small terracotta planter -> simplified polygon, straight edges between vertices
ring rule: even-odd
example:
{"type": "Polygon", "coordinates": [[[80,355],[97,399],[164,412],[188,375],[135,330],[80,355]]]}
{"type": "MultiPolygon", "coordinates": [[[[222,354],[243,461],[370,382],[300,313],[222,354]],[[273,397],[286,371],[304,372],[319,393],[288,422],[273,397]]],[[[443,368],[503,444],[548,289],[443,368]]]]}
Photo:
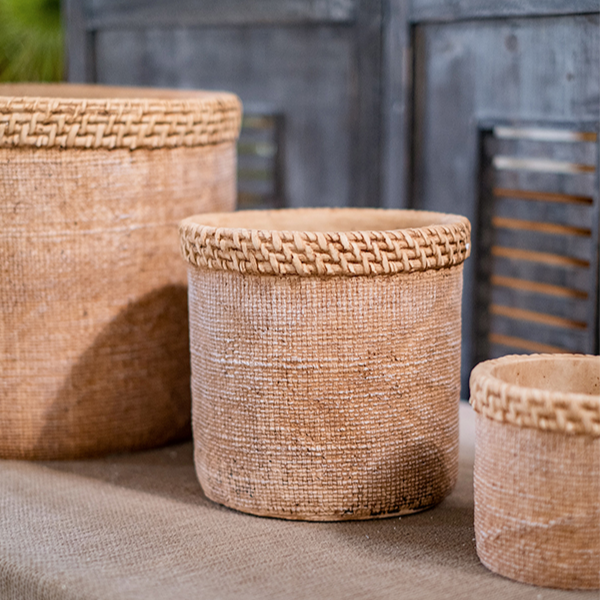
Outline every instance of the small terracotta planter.
{"type": "Polygon", "coordinates": [[[189,264],[189,296],[192,366],[192,399],[196,471],[207,497],[230,507],[253,514],[293,519],[324,520],[362,519],[415,512],[437,504],[452,490],[457,474],[462,264],[469,252],[470,223],[463,217],[424,212],[366,209],[307,209],[200,215],[182,221],[180,228],[183,254],[189,264]]]}
{"type": "Polygon", "coordinates": [[[484,565],[494,572],[519,581],[548,587],[592,589],[600,588],[600,357],[577,355],[533,355],[529,356],[508,356],[479,364],[471,374],[471,403],[476,411],[476,448],[474,478],[475,498],[475,525],[477,552],[484,565]]]}

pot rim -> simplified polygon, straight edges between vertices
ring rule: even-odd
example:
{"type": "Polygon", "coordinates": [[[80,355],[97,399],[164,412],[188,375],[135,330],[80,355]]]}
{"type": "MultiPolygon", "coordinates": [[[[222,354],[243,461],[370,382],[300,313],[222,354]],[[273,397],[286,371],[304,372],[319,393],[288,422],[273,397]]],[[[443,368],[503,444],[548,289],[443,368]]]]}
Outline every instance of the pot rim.
{"type": "Polygon", "coordinates": [[[185,146],[203,146],[236,141],[241,125],[241,101],[232,93],[172,89],[72,84],[18,84],[0,84],[0,148],[21,147],[48,148],[107,149],[169,148],[185,146]]]}
{"type": "Polygon", "coordinates": [[[472,370],[470,378],[470,402],[476,412],[498,422],[548,431],[553,431],[570,434],[582,434],[600,437],[600,395],[593,394],[545,389],[520,385],[506,381],[498,372],[502,368],[509,365],[544,361],[597,362],[600,373],[600,356],[577,354],[534,354],[532,355],[509,355],[480,363],[472,370]]]}
{"type": "Polygon", "coordinates": [[[452,214],[396,209],[366,208],[304,208],[261,211],[254,210],[229,213],[210,213],[192,216],[180,222],[180,235],[182,254],[189,263],[198,267],[264,275],[334,276],[383,275],[447,268],[459,265],[470,255],[470,222],[464,217],[452,214]],[[306,227],[308,222],[318,219],[327,222],[328,226],[306,227]],[[393,227],[368,228],[369,222],[376,224],[382,222],[393,227]],[[298,220],[303,227],[288,227],[293,220],[298,220]],[[350,226],[330,227],[337,220],[350,226]],[[274,227],[278,220],[284,225],[281,229],[274,227]],[[394,218],[398,226],[394,227],[394,218]]]}

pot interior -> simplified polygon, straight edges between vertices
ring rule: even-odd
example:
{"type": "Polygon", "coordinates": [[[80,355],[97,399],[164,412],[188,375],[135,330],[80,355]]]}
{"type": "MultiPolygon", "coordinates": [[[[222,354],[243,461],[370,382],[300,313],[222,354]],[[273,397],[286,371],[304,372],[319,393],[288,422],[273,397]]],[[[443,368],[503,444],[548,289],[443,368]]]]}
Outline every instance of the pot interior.
{"type": "Polygon", "coordinates": [[[319,233],[330,232],[373,231],[385,231],[443,225],[461,222],[460,218],[454,215],[416,211],[369,209],[335,209],[320,208],[316,209],[298,209],[259,211],[241,211],[229,213],[199,215],[191,220],[198,225],[219,228],[273,231],[298,231],[319,233]]]}
{"type": "Polygon", "coordinates": [[[600,357],[584,356],[540,356],[528,358],[524,360],[515,360],[495,367],[492,373],[495,377],[506,383],[523,387],[532,388],[567,394],[584,394],[598,397],[600,402],[600,357]]]}
{"type": "Polygon", "coordinates": [[[108,99],[125,99],[186,100],[203,99],[223,95],[217,92],[136,87],[128,87],[78,84],[42,83],[9,83],[0,85],[0,96],[11,97],[51,98],[101,100],[108,99]]]}

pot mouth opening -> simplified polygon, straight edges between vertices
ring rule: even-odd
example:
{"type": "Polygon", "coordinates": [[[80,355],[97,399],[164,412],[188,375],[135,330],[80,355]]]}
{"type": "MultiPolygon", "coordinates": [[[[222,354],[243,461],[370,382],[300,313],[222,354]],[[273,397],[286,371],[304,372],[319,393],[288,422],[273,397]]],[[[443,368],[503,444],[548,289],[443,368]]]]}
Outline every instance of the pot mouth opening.
{"type": "Polygon", "coordinates": [[[424,211],[357,208],[305,208],[299,209],[257,210],[238,211],[230,213],[212,213],[196,215],[182,221],[182,225],[206,228],[285,233],[327,233],[334,234],[356,232],[383,232],[436,227],[468,223],[467,219],[457,215],[424,211]]]}
{"type": "Polygon", "coordinates": [[[32,100],[81,101],[86,101],[90,102],[111,100],[124,102],[131,101],[143,102],[148,100],[161,101],[188,101],[209,100],[232,95],[226,92],[145,87],[134,87],[86,84],[54,83],[1,83],[0,88],[0,97],[8,97],[32,100]]]}
{"type": "Polygon", "coordinates": [[[561,395],[567,397],[571,395],[585,395],[596,399],[600,404],[600,357],[577,355],[537,355],[528,357],[518,357],[508,358],[503,362],[499,361],[490,370],[490,375],[503,383],[525,389],[545,391],[561,395]]]}

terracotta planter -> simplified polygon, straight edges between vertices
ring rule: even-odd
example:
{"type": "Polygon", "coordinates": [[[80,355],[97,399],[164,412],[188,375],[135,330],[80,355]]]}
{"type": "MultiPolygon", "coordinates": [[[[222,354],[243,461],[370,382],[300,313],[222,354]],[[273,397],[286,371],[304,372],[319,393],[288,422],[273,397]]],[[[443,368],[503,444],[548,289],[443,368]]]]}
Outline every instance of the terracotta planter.
{"type": "Polygon", "coordinates": [[[177,222],[191,212],[233,209],[235,200],[235,144],[240,122],[240,106],[236,96],[217,93],[59,85],[0,85],[0,338],[0,458],[65,458],[152,447],[189,434],[189,366],[185,272],[177,253],[177,222]]]}
{"type": "Polygon", "coordinates": [[[600,588],[600,357],[577,355],[533,355],[529,356],[509,356],[479,364],[471,374],[471,402],[476,412],[476,449],[474,473],[476,542],[479,558],[490,570],[518,581],[557,588],[600,588]]]}
{"type": "Polygon", "coordinates": [[[182,221],[180,228],[183,254],[188,262],[192,373],[193,421],[197,475],[208,497],[233,508],[254,514],[292,519],[325,520],[362,519],[415,512],[439,503],[452,490],[457,474],[462,264],[469,251],[469,222],[462,217],[423,212],[362,209],[307,209],[297,210],[200,215],[182,221]]]}

